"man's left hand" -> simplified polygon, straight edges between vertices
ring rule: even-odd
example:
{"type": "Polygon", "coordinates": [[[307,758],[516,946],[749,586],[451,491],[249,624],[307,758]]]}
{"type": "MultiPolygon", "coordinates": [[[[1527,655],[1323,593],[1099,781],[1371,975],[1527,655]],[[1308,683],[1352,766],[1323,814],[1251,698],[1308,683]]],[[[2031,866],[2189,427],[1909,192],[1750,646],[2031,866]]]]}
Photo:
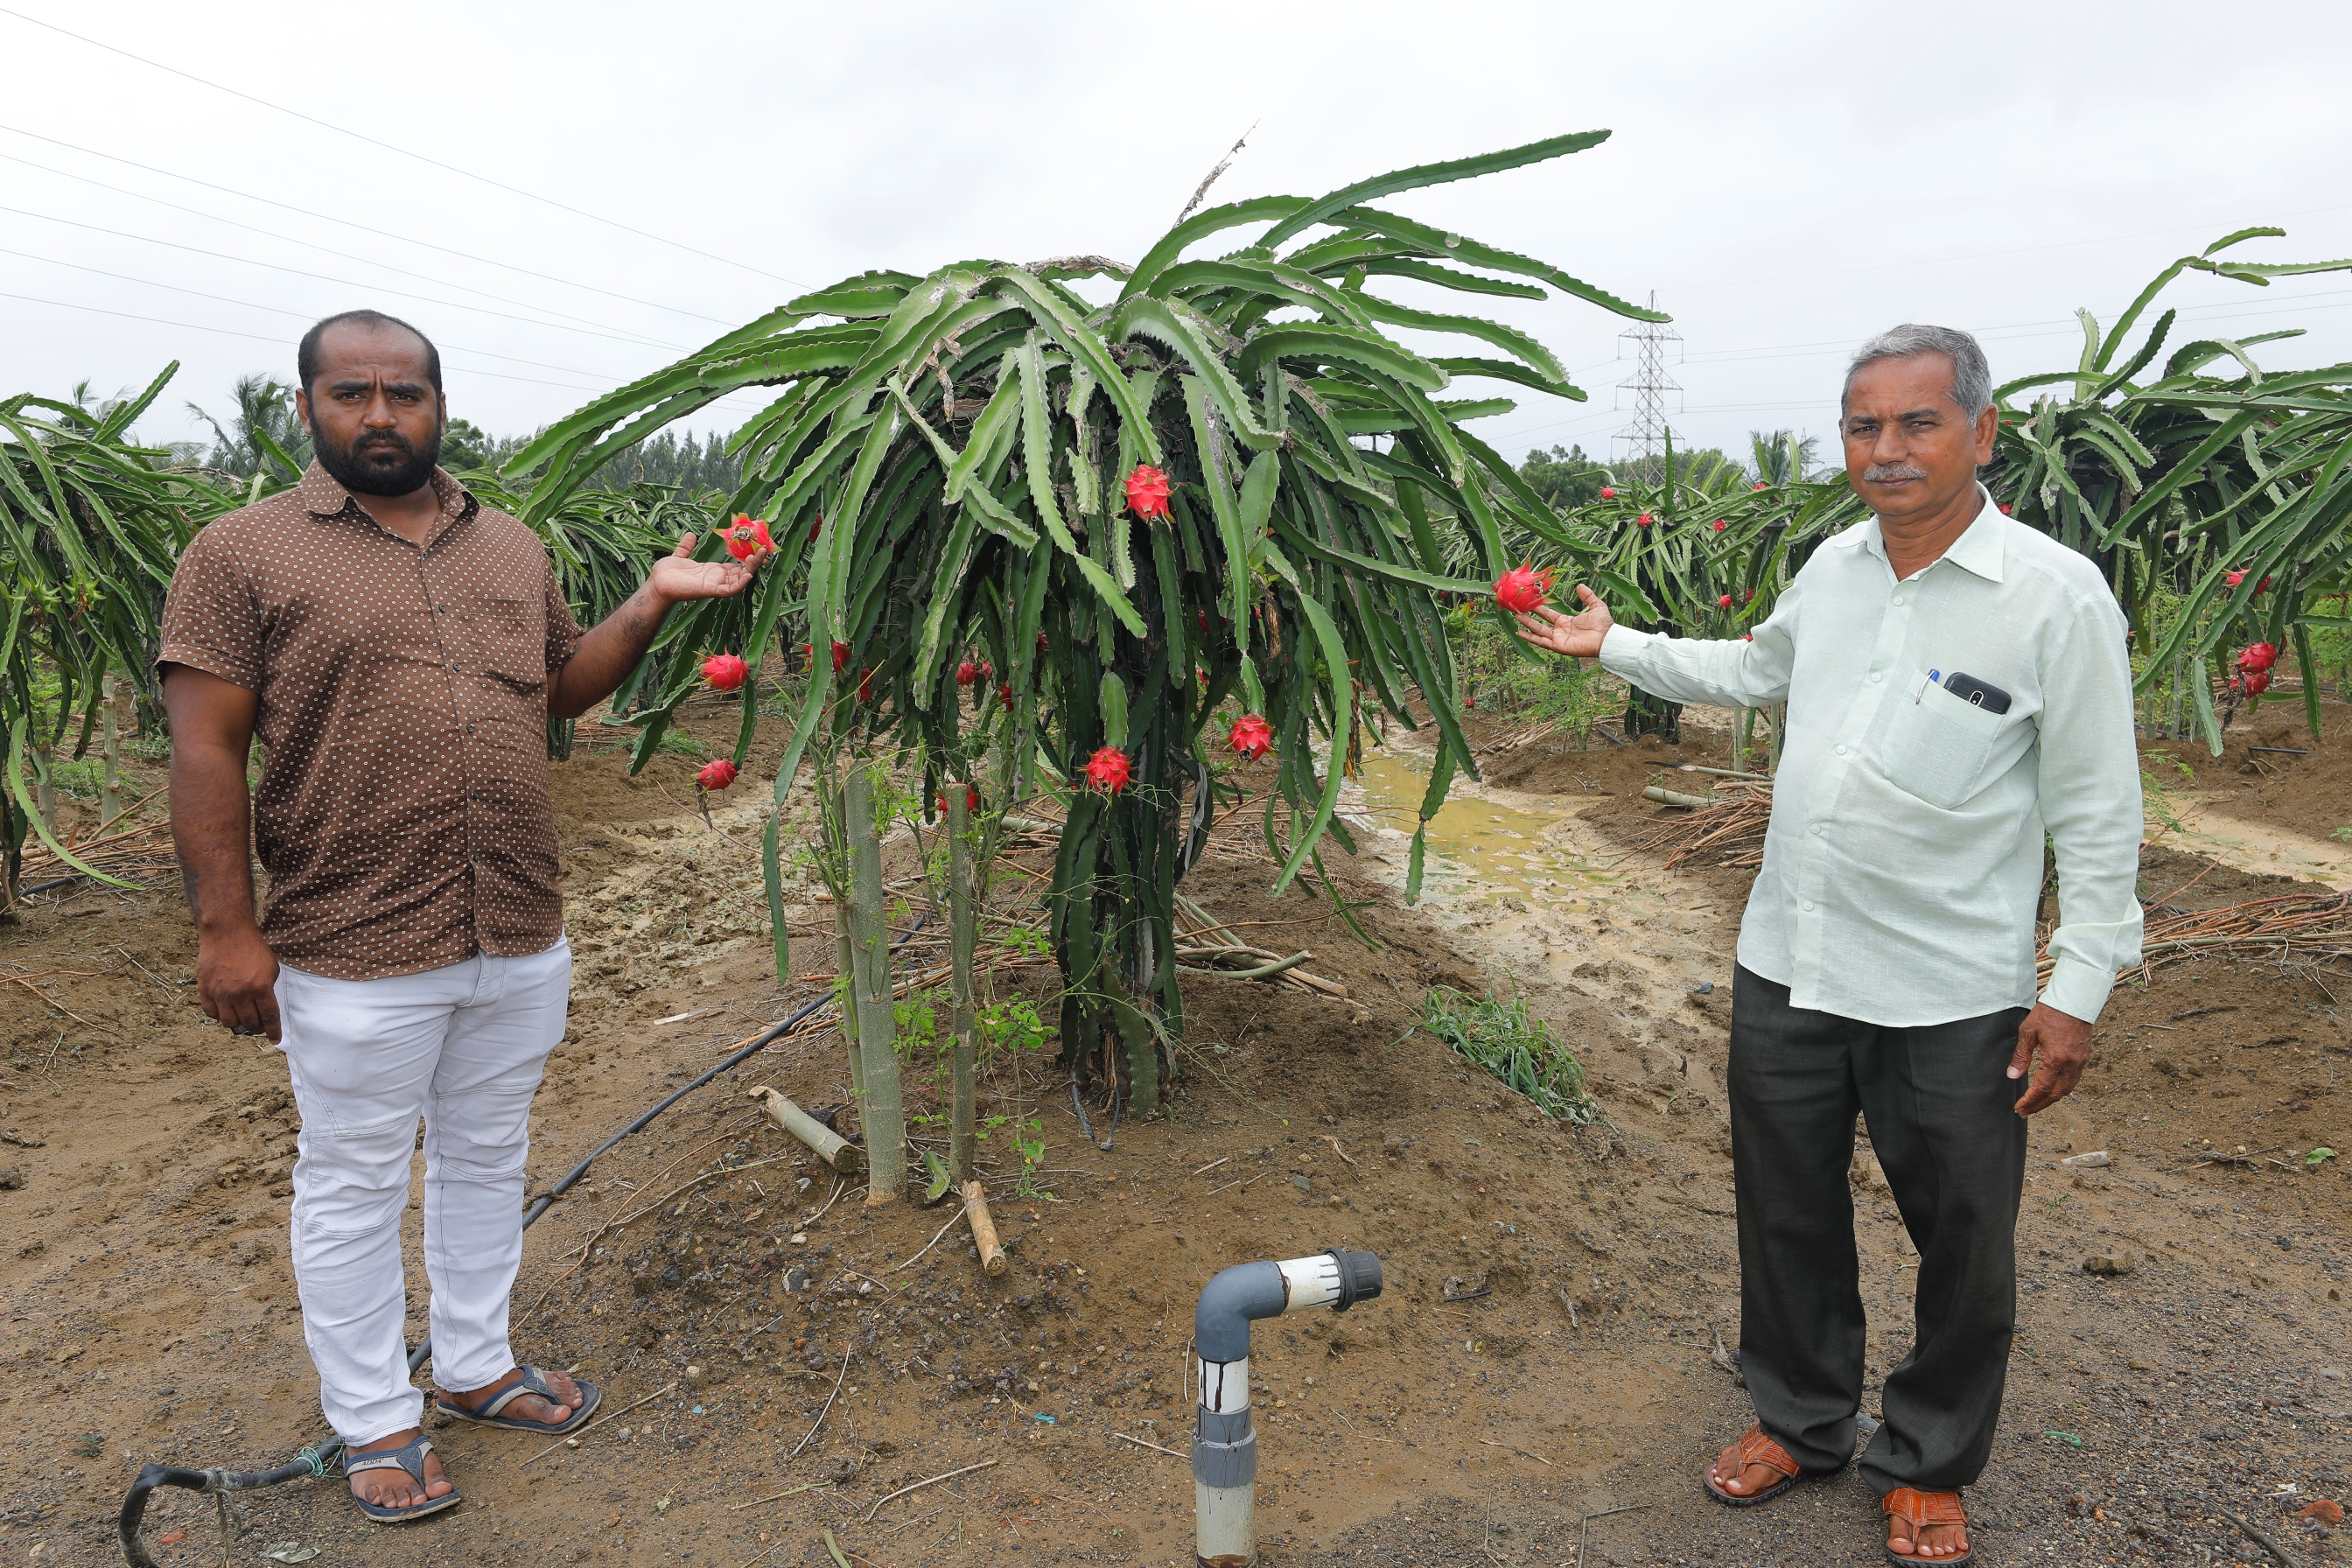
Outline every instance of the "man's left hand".
{"type": "Polygon", "coordinates": [[[2041,1058],[2040,1070],[2014,1108],[2020,1116],[2030,1116],[2053,1104],[2074,1089],[2091,1058],[2092,1025],[2046,1005],[2037,1004],[2021,1026],[2018,1041],[2007,1076],[2013,1080],[2026,1077],[2037,1053],[2041,1058]]]}
{"type": "Polygon", "coordinates": [[[663,607],[688,601],[737,595],[749,586],[759,566],[774,552],[763,548],[740,562],[730,559],[698,563],[692,559],[698,535],[685,534],[671,555],[656,561],[647,577],[646,587],[663,607]]]}

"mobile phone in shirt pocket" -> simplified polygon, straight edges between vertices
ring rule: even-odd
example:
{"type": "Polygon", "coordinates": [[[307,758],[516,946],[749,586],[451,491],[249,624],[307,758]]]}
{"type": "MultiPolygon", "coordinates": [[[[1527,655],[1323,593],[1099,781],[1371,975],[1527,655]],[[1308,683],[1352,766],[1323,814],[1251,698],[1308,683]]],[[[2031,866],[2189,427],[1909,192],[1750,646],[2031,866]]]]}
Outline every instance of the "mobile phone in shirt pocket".
{"type": "Polygon", "coordinates": [[[1961,698],[1932,679],[1919,688],[1916,700],[1900,700],[1883,734],[1879,747],[1882,770],[1892,784],[1928,804],[1943,809],[1955,808],[1974,795],[1998,734],[2004,726],[2004,716],[1961,698]]]}

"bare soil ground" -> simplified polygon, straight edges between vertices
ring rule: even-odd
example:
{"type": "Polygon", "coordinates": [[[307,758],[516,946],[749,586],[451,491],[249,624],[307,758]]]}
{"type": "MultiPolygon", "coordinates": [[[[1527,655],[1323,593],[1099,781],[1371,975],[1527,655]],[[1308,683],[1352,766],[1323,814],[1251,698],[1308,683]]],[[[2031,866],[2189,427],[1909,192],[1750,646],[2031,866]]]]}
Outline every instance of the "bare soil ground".
{"type": "MultiPolygon", "coordinates": [[[[518,1351],[602,1384],[612,1417],[572,1449],[464,1425],[434,1428],[466,1506],[397,1532],[364,1523],[334,1481],[257,1493],[234,1563],[295,1542],[332,1565],[538,1563],[831,1563],[824,1531],[860,1568],[986,1559],[1156,1565],[1190,1562],[1191,1479],[1182,1458],[1192,1427],[1183,1356],[1199,1286],[1224,1264],[1348,1245],[1382,1256],[1387,1293],[1349,1313],[1260,1325],[1261,1526],[1268,1564],[1877,1563],[1875,1501],[1850,1473],[1738,1513],[1706,1502],[1697,1472],[1752,1417],[1735,1375],[1737,1278],[1722,1078],[1731,956],[1745,876],[1620,858],[1663,762],[1722,763],[1719,736],[1683,746],[1514,755],[1465,798],[1557,821],[1526,851],[1601,870],[1517,894],[1457,879],[1409,911],[1397,900],[1402,841],[1373,830],[1337,881],[1381,946],[1366,949],[1308,889],[1268,896],[1273,868],[1240,831],[1185,886],[1209,908],[1347,988],[1344,999],[1253,981],[1197,980],[1183,1076],[1166,1113],[1087,1141],[1048,1050],[999,1058],[984,1089],[992,1192],[1013,1268],[990,1280],[945,1209],[868,1208],[751,1110],[742,1091],[764,1081],[811,1105],[846,1100],[837,1034],[783,1040],[621,1146],[529,1234],[516,1310],[518,1351]],[[1429,984],[1516,986],[1588,1063],[1607,1121],[1583,1130],[1552,1124],[1411,1026],[1429,984]],[[1019,1134],[1045,1144],[1024,1181],[1019,1134]]],[[[2303,1563],[2336,1561],[2339,1542],[2289,1510],[2352,1489],[2343,1173],[2312,1147],[2351,1148],[2344,1002],[2352,970],[2210,958],[2120,986],[2083,1089],[2036,1122],[2021,1237],[2021,1333],[1993,1465],[1970,1496],[1981,1563],[2231,1563],[2267,1560],[2235,1516],[2303,1563]],[[2076,1172],[2057,1160],[2102,1148],[2114,1163],[2076,1172]]],[[[9,1444],[0,1558],[94,1564],[112,1560],[111,1515],[140,1462],[262,1468],[322,1435],[284,1248],[293,1124],[278,1056],[214,1027],[191,1004],[194,938],[173,888],[47,895],[1,934],[0,1207],[0,1406],[9,1444]]],[[[572,937],[581,961],[572,1026],[539,1101],[535,1186],[822,984],[832,967],[829,911],[805,879],[789,889],[795,983],[779,989],[763,942],[751,803],[698,814],[686,758],[625,781],[617,753],[592,749],[557,770],[572,937]]],[[[1906,1352],[1913,1257],[1864,1149],[1853,1182],[1876,1379],[1906,1352]]],[[[2158,846],[2144,865],[2151,896],[2231,903],[2277,885],[2158,846]]],[[[218,1562],[209,1503],[166,1492],[150,1511],[148,1539],[164,1564],[218,1562]]],[[[1051,967],[1003,952],[998,993],[1045,999],[1051,967]]],[[[935,962],[926,932],[903,952],[902,973],[935,962]]],[[[410,1235],[416,1335],[424,1274],[410,1235]]]]}

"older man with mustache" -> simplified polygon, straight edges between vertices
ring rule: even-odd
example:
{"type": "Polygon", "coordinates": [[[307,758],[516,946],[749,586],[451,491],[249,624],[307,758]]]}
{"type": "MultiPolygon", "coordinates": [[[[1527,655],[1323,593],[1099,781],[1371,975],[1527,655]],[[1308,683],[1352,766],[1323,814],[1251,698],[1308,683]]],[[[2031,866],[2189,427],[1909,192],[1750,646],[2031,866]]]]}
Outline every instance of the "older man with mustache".
{"type": "Polygon", "coordinates": [[[1526,640],[1561,654],[1595,658],[1628,681],[1672,700],[1752,707],[1786,701],[1788,723],[1765,852],[1738,940],[1728,1079],[1742,1279],[1742,1365],[1759,1420],[1705,1475],[1710,1497],[1749,1507],[1845,1465],[1854,1453],[1866,1348],[1848,1173],[1859,1111],[1919,1256],[1912,1347],[1883,1387],[1883,1420],[1858,1462],[1889,1515],[1888,1560],[1956,1565],[1972,1557],[1959,1491],[1984,1468],[1999,1417],[2015,1315],[2014,1237],[2031,1116],[2070,1092],[2088,1061],[2092,1030],[2118,970],[2138,961],[2141,913],[2135,890],[2142,818],[2125,620],[2091,561],[2006,518],[1976,479],[1999,427],[1983,352],[1966,332],[1906,324],[1867,343],[1849,368],[1840,419],[1849,481],[1876,516],[1822,543],[1750,641],[1691,641],[1629,631],[1580,584],[1581,614],[1522,616],[1526,640]],[[2036,925],[2047,837],[2055,858],[2060,910],[2047,979],[2037,983],[2036,925]]]}

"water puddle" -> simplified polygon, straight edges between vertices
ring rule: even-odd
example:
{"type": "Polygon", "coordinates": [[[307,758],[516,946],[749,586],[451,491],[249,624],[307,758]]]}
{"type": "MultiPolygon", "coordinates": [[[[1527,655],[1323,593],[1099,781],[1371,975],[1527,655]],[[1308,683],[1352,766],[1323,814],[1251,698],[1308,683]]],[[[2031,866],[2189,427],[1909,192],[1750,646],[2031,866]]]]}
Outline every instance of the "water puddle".
{"type": "Polygon", "coordinates": [[[2151,814],[2150,841],[2200,855],[2250,873],[2282,875],[2317,882],[2338,890],[2352,890],[2352,845],[2334,844],[2297,833],[2272,828],[2210,809],[2205,803],[2174,797],[2172,804],[2178,808],[2177,826],[2159,837],[2151,814]]]}
{"type": "MultiPolygon", "coordinates": [[[[1580,899],[1585,890],[1612,885],[1617,880],[1605,863],[1617,856],[1578,832],[1577,807],[1553,805],[1550,798],[1490,791],[1470,781],[1456,779],[1445,803],[1426,826],[1424,896],[1488,898],[1510,895],[1534,904],[1580,899]]],[[[1370,752],[1343,797],[1343,806],[1356,824],[1373,824],[1409,840],[1417,825],[1419,807],[1427,787],[1428,767],[1421,759],[1370,752]]]]}
{"type": "MultiPolygon", "coordinates": [[[[1579,993],[1609,1009],[1641,1058],[1646,1082],[1669,1097],[1685,1085],[1713,1102],[1719,1099],[1711,1072],[1679,1048],[1688,1037],[1658,1028],[1656,1019],[1679,1008],[1688,992],[1728,984],[1738,913],[1635,856],[1584,822],[1580,814],[1597,798],[1532,795],[1458,779],[1427,829],[1421,905],[1487,973],[1496,994],[1540,981],[1579,993]]],[[[1428,759],[1401,751],[1370,752],[1343,794],[1342,808],[1376,876],[1401,889],[1408,869],[1410,843],[1428,780],[1428,759]]]]}

